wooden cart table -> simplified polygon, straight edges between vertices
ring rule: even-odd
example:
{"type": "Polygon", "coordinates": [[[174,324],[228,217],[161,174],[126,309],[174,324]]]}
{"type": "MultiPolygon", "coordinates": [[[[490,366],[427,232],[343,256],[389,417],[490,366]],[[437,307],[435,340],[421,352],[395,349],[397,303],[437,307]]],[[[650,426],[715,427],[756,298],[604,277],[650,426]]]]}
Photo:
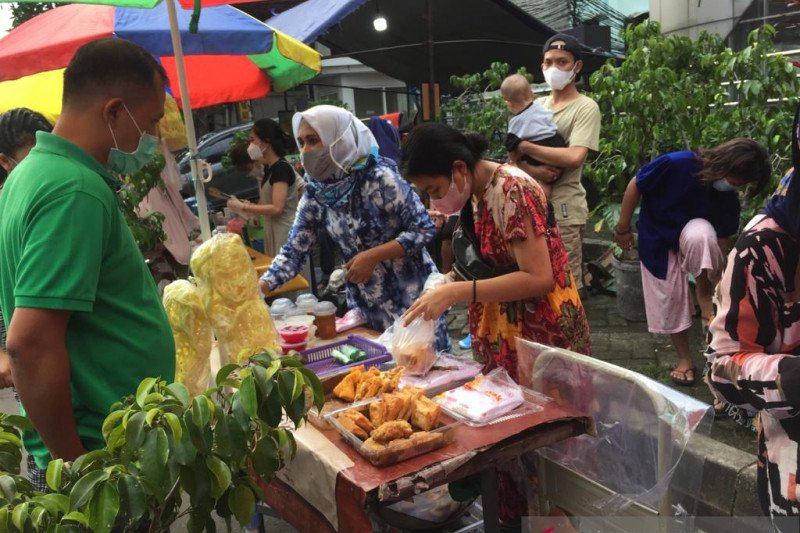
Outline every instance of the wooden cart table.
{"type": "MultiPolygon", "coordinates": [[[[591,422],[589,417],[549,401],[540,412],[527,414],[480,428],[461,425],[456,428],[454,441],[443,448],[388,467],[378,468],[371,465],[343,440],[340,434],[333,429],[319,429],[322,435],[352,460],[354,466],[341,470],[336,478],[335,489],[338,523],[332,524],[288,484],[277,479],[265,487],[265,502],[282,518],[300,531],[317,532],[321,531],[364,532],[372,531],[368,513],[369,506],[379,503],[387,503],[409,498],[423,489],[436,487],[475,474],[480,474],[486,532],[498,531],[498,500],[495,467],[525,453],[587,432],[591,422]]],[[[306,449],[297,453],[315,454],[314,450],[306,449]]],[[[314,476],[315,472],[308,472],[308,476],[314,476]]]]}

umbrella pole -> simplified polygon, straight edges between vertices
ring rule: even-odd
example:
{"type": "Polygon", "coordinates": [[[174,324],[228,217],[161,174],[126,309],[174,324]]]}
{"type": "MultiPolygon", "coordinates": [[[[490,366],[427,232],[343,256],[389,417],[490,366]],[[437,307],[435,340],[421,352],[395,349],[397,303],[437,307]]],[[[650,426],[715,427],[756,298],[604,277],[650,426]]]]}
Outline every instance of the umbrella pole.
{"type": "Polygon", "coordinates": [[[184,60],[174,0],[165,0],[167,7],[172,41],[184,118],[187,134],[188,147],[191,155],[190,166],[197,204],[197,209],[202,237],[204,241],[211,237],[211,233],[205,191],[198,169],[197,160],[193,157],[197,156],[197,143],[189,92],[186,79],[184,60]]]}

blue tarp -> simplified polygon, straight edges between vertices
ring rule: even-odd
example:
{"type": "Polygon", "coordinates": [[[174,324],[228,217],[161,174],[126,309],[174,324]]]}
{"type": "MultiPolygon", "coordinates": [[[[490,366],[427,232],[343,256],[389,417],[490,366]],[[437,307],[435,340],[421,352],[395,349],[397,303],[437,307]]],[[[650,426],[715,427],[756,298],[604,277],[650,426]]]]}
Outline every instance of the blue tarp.
{"type": "Polygon", "coordinates": [[[308,0],[267,20],[266,24],[295,38],[307,44],[313,43],[324,33],[367,2],[367,0],[308,0]]]}

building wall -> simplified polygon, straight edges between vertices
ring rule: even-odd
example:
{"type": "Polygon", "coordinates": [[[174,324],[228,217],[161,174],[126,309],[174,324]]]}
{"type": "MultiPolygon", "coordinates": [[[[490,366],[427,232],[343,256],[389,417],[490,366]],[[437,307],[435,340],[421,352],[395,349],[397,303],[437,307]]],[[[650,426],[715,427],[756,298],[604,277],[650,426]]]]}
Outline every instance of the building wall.
{"type": "Polygon", "coordinates": [[[650,0],[650,19],[661,22],[662,32],[666,34],[675,33],[695,38],[703,31],[714,32],[727,37],[735,27],[738,18],[742,16],[755,0],[690,0],[650,0]]]}

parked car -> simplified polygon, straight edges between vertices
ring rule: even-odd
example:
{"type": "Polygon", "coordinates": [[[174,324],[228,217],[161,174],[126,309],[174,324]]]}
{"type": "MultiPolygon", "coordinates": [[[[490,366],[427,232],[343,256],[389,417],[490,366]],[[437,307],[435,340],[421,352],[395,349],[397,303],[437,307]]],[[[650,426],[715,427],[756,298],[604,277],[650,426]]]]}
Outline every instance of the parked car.
{"type": "MultiPolygon", "coordinates": [[[[239,198],[257,201],[259,196],[258,182],[246,172],[233,167],[223,168],[222,159],[229,149],[236,133],[244,131],[249,131],[253,124],[249,122],[202,136],[198,144],[198,152],[199,158],[204,160],[211,166],[213,173],[211,181],[205,184],[206,189],[214,187],[227,194],[234,195],[239,198]]],[[[194,198],[194,188],[191,175],[189,154],[185,153],[179,160],[182,184],[182,195],[186,198],[194,198]]],[[[221,209],[226,204],[226,199],[214,198],[207,194],[208,200],[214,210],[221,209]]]]}

